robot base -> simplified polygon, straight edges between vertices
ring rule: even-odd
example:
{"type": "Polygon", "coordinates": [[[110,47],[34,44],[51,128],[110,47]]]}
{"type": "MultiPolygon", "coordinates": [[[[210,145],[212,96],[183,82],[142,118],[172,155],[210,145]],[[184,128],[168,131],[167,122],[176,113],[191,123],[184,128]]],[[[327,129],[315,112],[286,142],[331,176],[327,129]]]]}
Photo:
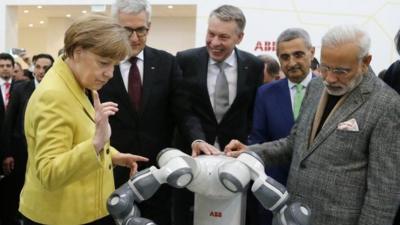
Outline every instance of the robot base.
{"type": "Polygon", "coordinates": [[[246,195],[245,193],[241,194],[238,194],[230,199],[217,199],[211,198],[198,194],[195,195],[194,216],[194,225],[227,225],[225,224],[234,225],[245,225],[245,215],[246,195]]]}

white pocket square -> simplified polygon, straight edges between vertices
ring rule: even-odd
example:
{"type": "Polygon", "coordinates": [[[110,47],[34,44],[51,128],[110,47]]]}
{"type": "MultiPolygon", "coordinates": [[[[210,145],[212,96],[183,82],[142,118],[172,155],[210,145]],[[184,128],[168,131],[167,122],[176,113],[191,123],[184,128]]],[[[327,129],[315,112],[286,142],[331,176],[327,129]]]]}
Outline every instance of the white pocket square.
{"type": "Polygon", "coordinates": [[[351,131],[355,131],[355,132],[359,131],[359,128],[357,122],[354,118],[353,118],[349,120],[344,122],[339,123],[337,129],[340,130],[351,131]]]}

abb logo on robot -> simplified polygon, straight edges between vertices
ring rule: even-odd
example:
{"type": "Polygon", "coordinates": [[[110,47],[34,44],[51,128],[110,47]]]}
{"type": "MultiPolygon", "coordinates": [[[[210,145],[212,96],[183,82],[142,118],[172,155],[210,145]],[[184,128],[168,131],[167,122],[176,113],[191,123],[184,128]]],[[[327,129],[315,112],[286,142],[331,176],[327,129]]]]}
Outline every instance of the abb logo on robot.
{"type": "Polygon", "coordinates": [[[222,216],[222,212],[216,211],[211,211],[209,215],[210,217],[221,218],[222,216]]]}

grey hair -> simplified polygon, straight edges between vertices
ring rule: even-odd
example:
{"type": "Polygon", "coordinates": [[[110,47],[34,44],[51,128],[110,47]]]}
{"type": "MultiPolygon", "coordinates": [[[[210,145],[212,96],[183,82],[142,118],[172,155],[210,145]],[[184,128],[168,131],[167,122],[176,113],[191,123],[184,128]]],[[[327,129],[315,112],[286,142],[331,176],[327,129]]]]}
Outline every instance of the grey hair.
{"type": "Polygon", "coordinates": [[[281,42],[285,42],[300,38],[301,39],[303,40],[307,48],[311,48],[312,46],[311,40],[309,35],[307,31],[301,28],[289,28],[285,30],[278,36],[277,41],[277,47],[281,42]]]}
{"type": "Polygon", "coordinates": [[[238,30],[238,34],[244,31],[246,23],[246,19],[242,11],[242,10],[237,7],[230,5],[222,5],[210,13],[209,18],[214,17],[214,16],[220,20],[226,22],[228,22],[232,21],[236,22],[238,30]]]}
{"type": "Polygon", "coordinates": [[[146,0],[116,0],[112,7],[112,13],[115,18],[118,18],[118,13],[121,12],[131,14],[137,14],[143,12],[141,11],[145,11],[147,18],[147,23],[151,23],[151,14],[152,12],[150,3],[146,0]]]}
{"type": "Polygon", "coordinates": [[[371,41],[370,37],[367,32],[356,25],[339,25],[329,29],[327,33],[322,37],[322,47],[329,47],[334,48],[347,43],[355,43],[359,47],[359,51],[358,58],[361,59],[369,54],[370,47],[371,45],[371,41]]]}

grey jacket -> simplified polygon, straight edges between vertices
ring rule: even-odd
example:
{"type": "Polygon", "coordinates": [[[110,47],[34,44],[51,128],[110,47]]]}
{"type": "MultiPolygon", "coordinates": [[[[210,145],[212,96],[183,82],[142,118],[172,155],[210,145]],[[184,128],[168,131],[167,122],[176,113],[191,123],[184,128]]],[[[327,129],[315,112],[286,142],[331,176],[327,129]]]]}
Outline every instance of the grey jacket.
{"type": "Polygon", "coordinates": [[[311,225],[388,225],[392,224],[400,199],[400,98],[394,91],[372,74],[367,74],[356,88],[339,101],[325,122],[319,133],[315,137],[315,131],[323,111],[323,106],[326,102],[326,93],[322,80],[318,78],[313,80],[308,87],[299,118],[288,137],[272,142],[249,146],[249,149],[255,151],[265,160],[266,164],[278,164],[284,161],[292,160],[288,181],[288,190],[291,195],[291,201],[300,201],[310,206],[312,211],[311,225]],[[341,123],[352,119],[356,121],[359,131],[341,130],[341,123]]]}

